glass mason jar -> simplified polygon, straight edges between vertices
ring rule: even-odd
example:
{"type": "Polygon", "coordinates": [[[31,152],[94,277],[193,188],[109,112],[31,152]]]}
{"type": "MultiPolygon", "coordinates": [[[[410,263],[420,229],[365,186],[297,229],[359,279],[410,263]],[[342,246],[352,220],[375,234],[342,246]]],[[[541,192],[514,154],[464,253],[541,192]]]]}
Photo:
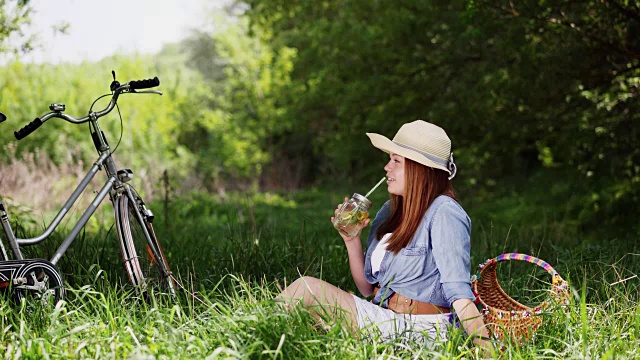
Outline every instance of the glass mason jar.
{"type": "Polygon", "coordinates": [[[365,220],[368,218],[369,210],[372,205],[371,201],[358,193],[354,193],[352,197],[343,203],[340,208],[334,219],[334,227],[342,234],[348,237],[355,237],[362,228],[363,228],[365,220]]]}

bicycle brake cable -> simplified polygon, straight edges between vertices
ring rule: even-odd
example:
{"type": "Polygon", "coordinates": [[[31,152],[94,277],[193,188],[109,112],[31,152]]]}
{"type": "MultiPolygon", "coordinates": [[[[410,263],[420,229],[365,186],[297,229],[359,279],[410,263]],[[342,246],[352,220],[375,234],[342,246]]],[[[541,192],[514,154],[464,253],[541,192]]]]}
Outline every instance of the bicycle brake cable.
{"type": "Polygon", "coordinates": [[[121,142],[123,135],[123,121],[119,108],[118,104],[116,102],[116,107],[120,120],[121,130],[119,139],[113,151],[112,150],[112,154],[114,154],[118,148],[121,142]]]}
{"type": "Polygon", "coordinates": [[[114,94],[110,93],[112,94],[105,94],[99,97],[95,100],[94,101],[91,106],[89,112],[91,112],[93,107],[97,101],[103,98],[104,97],[108,96],[112,96],[114,94]]]}
{"type": "MultiPolygon", "coordinates": [[[[123,135],[123,121],[119,108],[118,104],[116,102],[116,109],[117,109],[120,120],[121,129],[120,136],[118,142],[112,152],[113,155],[118,148],[121,142],[123,135]]],[[[113,92],[109,94],[105,94],[99,97],[95,100],[94,101],[91,106],[89,112],[91,112],[93,107],[97,101],[107,96],[112,96],[113,92]]],[[[92,125],[90,121],[89,124],[90,132],[94,133],[93,132],[91,128],[92,125]]]]}
{"type": "MultiPolygon", "coordinates": [[[[90,107],[89,112],[90,113],[91,113],[93,108],[97,101],[107,96],[111,96],[113,95],[113,91],[112,93],[102,95],[95,100],[93,102],[90,107]]],[[[94,134],[96,131],[95,127],[93,127],[92,122],[88,122],[89,130],[91,134],[94,134]]]]}

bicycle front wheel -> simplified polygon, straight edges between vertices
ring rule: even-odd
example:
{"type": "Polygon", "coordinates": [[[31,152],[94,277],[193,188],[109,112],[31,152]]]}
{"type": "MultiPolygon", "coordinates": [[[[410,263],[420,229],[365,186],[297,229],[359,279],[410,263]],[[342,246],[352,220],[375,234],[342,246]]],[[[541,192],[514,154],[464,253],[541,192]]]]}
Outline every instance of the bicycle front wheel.
{"type": "Polygon", "coordinates": [[[125,268],[130,281],[136,289],[137,294],[148,295],[148,290],[152,288],[158,291],[166,292],[175,297],[175,284],[164,252],[156,236],[151,223],[152,218],[143,201],[131,188],[129,192],[123,193],[116,202],[116,222],[120,242],[120,246],[125,268]]]}

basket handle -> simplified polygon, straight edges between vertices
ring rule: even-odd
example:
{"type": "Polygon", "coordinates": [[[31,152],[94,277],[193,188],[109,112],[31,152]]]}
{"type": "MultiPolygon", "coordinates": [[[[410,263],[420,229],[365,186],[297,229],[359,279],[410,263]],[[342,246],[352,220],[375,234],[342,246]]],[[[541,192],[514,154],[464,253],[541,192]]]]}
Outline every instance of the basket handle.
{"type": "Polygon", "coordinates": [[[542,268],[546,271],[551,275],[558,275],[558,272],[548,263],[540,259],[533,256],[521,253],[506,253],[498,256],[494,259],[498,262],[513,260],[523,261],[531,263],[536,265],[542,268]]]}
{"type": "Polygon", "coordinates": [[[566,289],[567,283],[553,267],[547,262],[534,256],[518,253],[505,253],[507,254],[502,254],[492,259],[487,260],[487,262],[491,262],[495,261],[496,263],[504,261],[513,260],[525,261],[532,264],[536,265],[542,268],[551,275],[551,283],[554,288],[558,288],[558,291],[566,289]]]}

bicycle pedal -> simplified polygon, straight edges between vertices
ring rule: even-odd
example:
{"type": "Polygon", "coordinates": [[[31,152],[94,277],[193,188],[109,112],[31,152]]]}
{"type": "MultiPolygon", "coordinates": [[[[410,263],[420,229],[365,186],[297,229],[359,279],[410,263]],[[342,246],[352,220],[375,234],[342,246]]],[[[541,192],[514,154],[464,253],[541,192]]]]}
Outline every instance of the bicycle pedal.
{"type": "Polygon", "coordinates": [[[117,175],[120,181],[125,183],[133,179],[133,173],[131,169],[121,169],[123,170],[118,170],[117,175]]]}

